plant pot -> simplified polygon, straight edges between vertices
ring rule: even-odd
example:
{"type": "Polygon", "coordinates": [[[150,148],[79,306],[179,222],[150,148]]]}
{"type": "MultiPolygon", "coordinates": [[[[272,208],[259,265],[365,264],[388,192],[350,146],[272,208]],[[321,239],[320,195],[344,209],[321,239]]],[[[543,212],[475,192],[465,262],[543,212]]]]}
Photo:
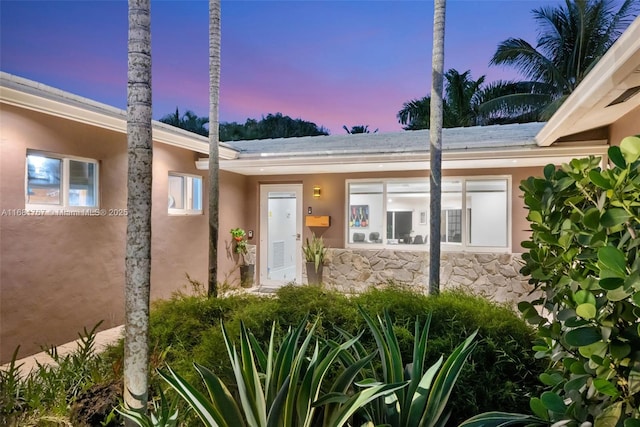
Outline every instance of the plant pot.
{"type": "Polygon", "coordinates": [[[254,279],[255,265],[251,264],[247,265],[241,265],[240,270],[241,286],[244,288],[248,288],[252,287],[254,283],[254,279]]]}
{"type": "Polygon", "coordinates": [[[320,264],[317,271],[316,271],[314,262],[307,262],[306,265],[307,277],[307,281],[309,285],[318,285],[322,284],[323,270],[323,266],[324,265],[320,264]]]}

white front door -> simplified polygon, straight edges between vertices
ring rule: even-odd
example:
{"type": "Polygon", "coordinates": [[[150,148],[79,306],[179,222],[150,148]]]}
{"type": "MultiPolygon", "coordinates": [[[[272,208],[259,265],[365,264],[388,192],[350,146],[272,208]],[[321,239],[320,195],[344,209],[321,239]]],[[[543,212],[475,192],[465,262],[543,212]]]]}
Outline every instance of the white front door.
{"type": "Polygon", "coordinates": [[[301,252],[302,218],[301,202],[302,198],[302,184],[265,184],[260,186],[260,286],[278,286],[293,282],[300,284],[302,280],[302,256],[301,252]]]}

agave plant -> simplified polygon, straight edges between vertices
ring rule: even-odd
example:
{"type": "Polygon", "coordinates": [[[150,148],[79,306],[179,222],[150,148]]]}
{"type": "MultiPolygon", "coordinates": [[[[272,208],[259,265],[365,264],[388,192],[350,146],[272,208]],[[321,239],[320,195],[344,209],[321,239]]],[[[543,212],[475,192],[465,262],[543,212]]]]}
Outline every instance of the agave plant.
{"type": "MultiPolygon", "coordinates": [[[[476,345],[474,341],[477,331],[472,334],[454,350],[452,354],[444,361],[442,355],[437,362],[425,370],[425,358],[431,313],[422,325],[416,318],[414,339],[413,358],[411,363],[404,365],[397,337],[393,328],[393,323],[387,310],[384,313],[384,320],[379,317],[377,322],[361,308],[358,309],[365,320],[377,344],[382,373],[379,381],[368,383],[373,386],[384,384],[396,384],[404,382],[406,387],[397,388],[380,397],[363,409],[367,419],[377,425],[383,424],[395,427],[439,427],[445,425],[450,413],[445,411],[448,400],[457,379],[468,357],[476,345]]],[[[366,358],[369,352],[359,343],[353,347],[355,354],[346,353],[342,356],[349,364],[354,360],[366,358]]],[[[375,367],[372,363],[364,368],[375,373],[375,367]]],[[[345,331],[341,331],[343,336],[350,337],[345,331]]]]}
{"type": "Polygon", "coordinates": [[[153,400],[152,403],[153,407],[149,414],[144,413],[126,407],[115,408],[115,411],[136,424],[142,427],[176,427],[178,424],[178,417],[179,413],[177,407],[177,400],[169,401],[160,388],[159,392],[160,396],[159,401],[153,400]]]}
{"type": "Polygon", "coordinates": [[[206,426],[239,427],[311,426],[319,419],[329,421],[323,425],[334,427],[342,426],[363,406],[386,394],[404,386],[406,384],[383,384],[365,385],[358,392],[346,394],[353,386],[353,380],[362,367],[374,358],[376,353],[370,354],[349,366],[335,379],[328,394],[324,396],[324,402],[319,399],[325,376],[338,356],[356,343],[361,335],[351,338],[341,344],[321,345],[317,338],[312,350],[311,345],[318,322],[314,322],[303,337],[308,322],[306,317],[295,329],[289,329],[277,351],[275,343],[275,322],[272,327],[268,349],[264,351],[255,338],[242,323],[239,353],[222,324],[222,330],[236,382],[238,398],[234,397],[221,379],[204,366],[194,364],[206,387],[209,396],[204,395],[169,367],[159,375],[183,398],[206,426]],[[325,406],[323,411],[317,410],[321,406],[325,406]]]}

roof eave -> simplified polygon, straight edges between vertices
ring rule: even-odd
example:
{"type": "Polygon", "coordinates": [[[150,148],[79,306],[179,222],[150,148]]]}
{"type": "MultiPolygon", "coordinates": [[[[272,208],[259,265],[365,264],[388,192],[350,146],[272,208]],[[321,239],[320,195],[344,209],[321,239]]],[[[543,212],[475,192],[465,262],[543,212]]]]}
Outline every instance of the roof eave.
{"type": "MultiPolygon", "coordinates": [[[[360,165],[359,170],[366,169],[370,172],[380,171],[380,165],[385,165],[385,171],[394,170],[404,170],[402,165],[431,162],[428,151],[407,153],[384,153],[364,155],[304,156],[291,156],[260,158],[239,158],[232,161],[220,161],[220,168],[226,171],[252,175],[273,174],[265,171],[275,171],[279,174],[288,174],[292,168],[298,169],[302,166],[309,170],[305,173],[318,173],[317,170],[328,166],[344,168],[346,173],[351,165],[360,165]]],[[[481,163],[485,165],[477,168],[490,167],[491,163],[507,160],[535,160],[535,164],[544,165],[556,159],[568,159],[590,155],[604,156],[608,147],[605,141],[593,141],[587,144],[574,145],[570,144],[543,148],[535,145],[502,150],[474,150],[444,151],[442,156],[443,166],[446,170],[447,165],[459,165],[465,163],[470,170],[481,163]]],[[[196,162],[198,169],[208,169],[208,161],[204,159],[196,162]]]]}
{"type": "MultiPolygon", "coordinates": [[[[640,55],[640,17],[637,17],[570,95],[536,136],[536,143],[541,146],[549,146],[562,137],[612,123],[598,124],[590,128],[583,126],[576,127],[576,123],[583,117],[586,112],[600,104],[604,107],[628,88],[622,84],[627,77],[633,73],[640,73],[638,59],[640,55]]],[[[622,105],[609,107],[617,119],[629,111],[630,105],[622,105]]]]}
{"type": "MultiPolygon", "coordinates": [[[[125,134],[127,125],[125,111],[81,97],[0,71],[0,102],[11,105],[54,116],[125,134]]],[[[203,154],[209,154],[208,138],[153,120],[153,141],[197,152],[203,154]]],[[[225,144],[219,144],[220,159],[235,159],[239,153],[225,144]]]]}

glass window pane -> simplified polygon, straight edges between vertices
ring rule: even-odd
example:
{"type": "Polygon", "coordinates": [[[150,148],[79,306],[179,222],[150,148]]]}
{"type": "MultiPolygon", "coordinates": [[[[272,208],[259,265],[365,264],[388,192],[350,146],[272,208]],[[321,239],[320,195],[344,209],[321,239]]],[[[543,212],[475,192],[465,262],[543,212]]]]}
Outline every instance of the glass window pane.
{"type": "Polygon", "coordinates": [[[202,210],[202,178],[198,177],[192,177],[192,209],[200,211],[202,210]]]}
{"type": "Polygon", "coordinates": [[[442,180],[441,209],[441,243],[462,243],[462,180],[442,180]]]}
{"type": "Polygon", "coordinates": [[[27,203],[34,204],[40,204],[61,205],[61,181],[60,179],[62,167],[62,161],[59,159],[51,158],[39,155],[31,154],[27,156],[27,203]]]}
{"type": "Polygon", "coordinates": [[[184,196],[184,177],[180,176],[169,175],[168,188],[168,205],[169,209],[185,209],[184,196]]]}
{"type": "Polygon", "coordinates": [[[91,207],[97,205],[96,188],[96,165],[93,163],[73,160],[69,160],[69,187],[68,200],[69,206],[91,207]]]}
{"type": "Polygon", "coordinates": [[[497,180],[472,180],[466,182],[467,223],[469,238],[469,244],[473,246],[498,247],[507,247],[508,208],[507,201],[507,179],[497,180]]]}
{"type": "Polygon", "coordinates": [[[418,180],[396,181],[387,183],[387,237],[390,243],[396,244],[424,244],[428,242],[429,228],[428,214],[430,201],[429,192],[429,182],[426,178],[418,180]]]}
{"type": "Polygon", "coordinates": [[[349,203],[347,215],[349,223],[349,243],[383,243],[383,228],[384,224],[383,209],[383,184],[379,182],[373,182],[369,183],[349,183],[349,203]]]}

